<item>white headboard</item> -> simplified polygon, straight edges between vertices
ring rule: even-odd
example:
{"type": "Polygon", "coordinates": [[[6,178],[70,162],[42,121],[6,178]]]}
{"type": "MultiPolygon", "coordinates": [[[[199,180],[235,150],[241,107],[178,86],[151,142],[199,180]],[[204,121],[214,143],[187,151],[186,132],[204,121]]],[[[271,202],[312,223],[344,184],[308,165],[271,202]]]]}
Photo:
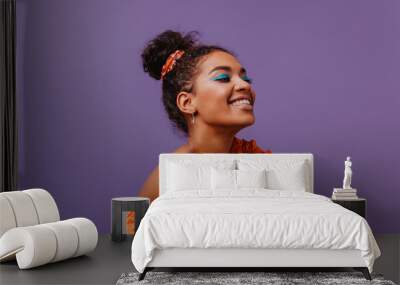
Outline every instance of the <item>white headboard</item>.
{"type": "Polygon", "coordinates": [[[308,189],[305,190],[308,192],[313,193],[314,180],[313,159],[313,154],[309,153],[291,154],[282,153],[276,154],[254,154],[242,153],[238,154],[226,153],[207,153],[197,154],[189,153],[185,154],[179,153],[163,153],[159,155],[159,194],[161,195],[166,192],[167,179],[166,170],[166,166],[168,161],[183,160],[187,159],[192,161],[195,160],[207,161],[214,160],[236,160],[245,159],[268,160],[269,162],[286,160],[293,161],[305,161],[308,165],[307,169],[308,173],[308,189]]]}

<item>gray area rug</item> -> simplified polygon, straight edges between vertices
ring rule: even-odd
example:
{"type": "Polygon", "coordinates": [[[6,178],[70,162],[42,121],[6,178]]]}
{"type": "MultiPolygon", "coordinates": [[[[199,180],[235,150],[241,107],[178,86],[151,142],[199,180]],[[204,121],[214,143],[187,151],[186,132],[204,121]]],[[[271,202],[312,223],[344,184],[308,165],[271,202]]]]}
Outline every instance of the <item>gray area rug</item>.
{"type": "Polygon", "coordinates": [[[372,274],[373,281],[366,280],[361,272],[164,272],[150,271],[142,281],[138,281],[139,273],[125,273],[121,275],[116,284],[121,285],[146,284],[155,284],[159,285],[168,284],[176,285],[191,284],[211,284],[215,285],[220,284],[226,285],[237,284],[271,284],[275,285],[280,284],[284,285],[301,284],[326,284],[330,285],[361,284],[374,284],[395,285],[394,281],[384,280],[383,275],[372,274]]]}

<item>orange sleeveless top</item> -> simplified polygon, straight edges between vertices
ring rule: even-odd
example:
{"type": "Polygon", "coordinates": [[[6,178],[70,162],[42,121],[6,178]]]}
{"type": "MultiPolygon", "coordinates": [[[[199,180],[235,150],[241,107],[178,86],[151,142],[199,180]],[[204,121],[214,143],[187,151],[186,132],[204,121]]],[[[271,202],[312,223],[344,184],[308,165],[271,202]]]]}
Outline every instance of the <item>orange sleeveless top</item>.
{"type": "Polygon", "coordinates": [[[255,140],[246,141],[245,139],[239,139],[235,137],[234,137],[232,145],[230,151],[230,153],[272,153],[272,151],[268,149],[269,150],[264,150],[262,149],[257,145],[255,140]]]}

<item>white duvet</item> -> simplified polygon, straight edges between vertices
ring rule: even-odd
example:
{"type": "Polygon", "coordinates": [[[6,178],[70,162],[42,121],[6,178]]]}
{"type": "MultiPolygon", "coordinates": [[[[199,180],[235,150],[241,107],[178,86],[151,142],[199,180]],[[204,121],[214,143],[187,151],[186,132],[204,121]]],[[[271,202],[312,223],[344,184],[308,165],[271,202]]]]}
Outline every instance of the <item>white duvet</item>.
{"type": "Polygon", "coordinates": [[[334,203],[329,199],[323,196],[299,191],[284,191],[260,189],[242,189],[238,191],[220,191],[212,193],[192,191],[184,191],[167,193],[153,201],[146,214],[142,220],[132,243],[132,261],[136,269],[141,273],[152,258],[154,249],[175,248],[259,248],[354,249],[360,250],[367,267],[371,273],[374,261],[381,254],[369,226],[364,218],[334,203]]]}

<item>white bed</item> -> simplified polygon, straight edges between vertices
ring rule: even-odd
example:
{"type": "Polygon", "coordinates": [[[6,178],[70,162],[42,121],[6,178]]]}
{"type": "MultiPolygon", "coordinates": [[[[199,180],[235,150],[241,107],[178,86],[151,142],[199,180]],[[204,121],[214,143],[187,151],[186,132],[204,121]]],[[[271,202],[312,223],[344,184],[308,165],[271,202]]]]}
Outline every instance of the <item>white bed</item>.
{"type": "Polygon", "coordinates": [[[144,278],[146,271],[156,267],[348,267],[360,268],[368,280],[372,271],[374,261],[380,254],[379,248],[365,219],[319,195],[313,194],[313,154],[161,154],[159,162],[160,184],[160,197],[154,200],[138,228],[132,244],[132,261],[135,267],[141,274],[140,279],[144,278]]]}

